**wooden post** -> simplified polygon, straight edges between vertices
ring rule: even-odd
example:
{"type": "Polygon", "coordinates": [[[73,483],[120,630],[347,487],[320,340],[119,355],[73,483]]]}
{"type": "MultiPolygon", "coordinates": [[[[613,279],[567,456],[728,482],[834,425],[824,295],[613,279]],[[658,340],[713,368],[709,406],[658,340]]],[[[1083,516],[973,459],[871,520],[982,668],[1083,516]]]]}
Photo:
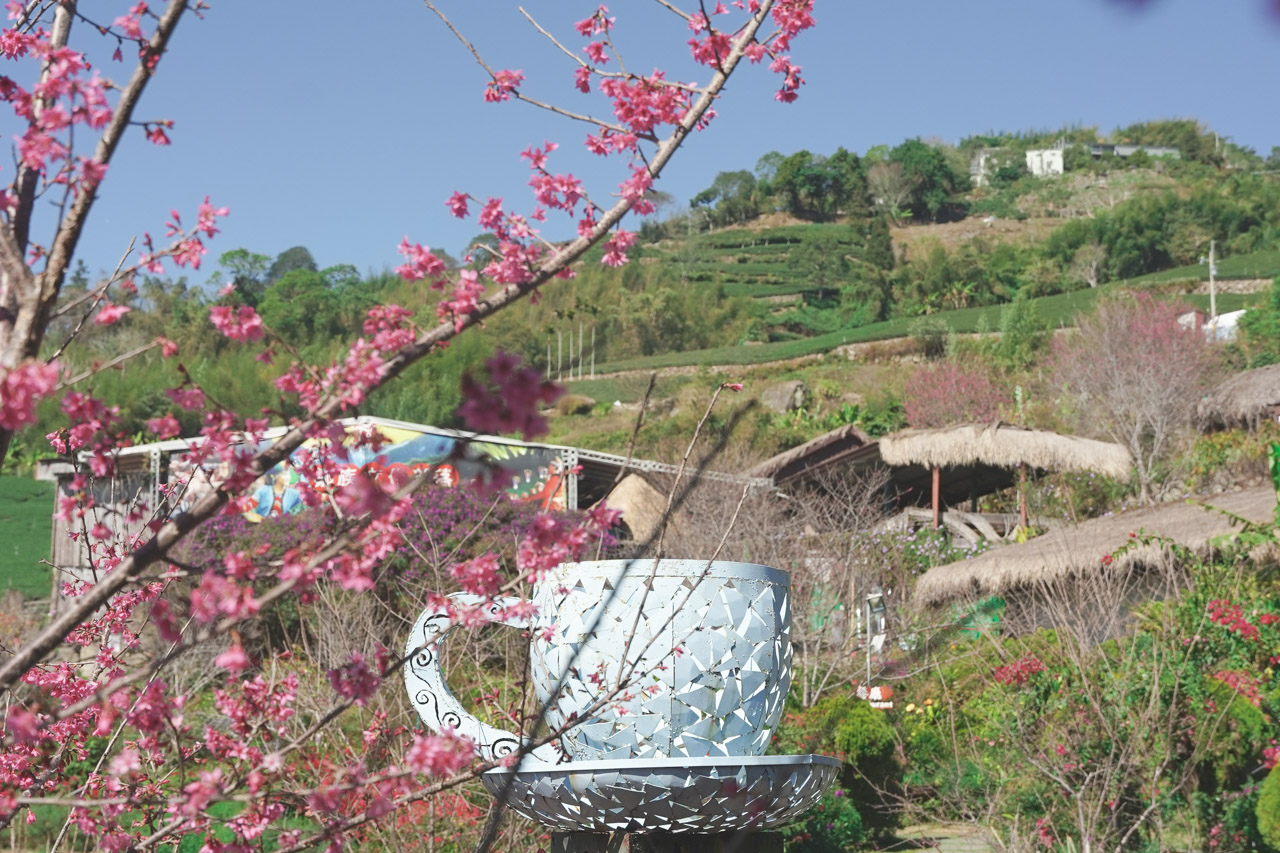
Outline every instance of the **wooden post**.
{"type": "Polygon", "coordinates": [[[935,531],[941,527],[940,519],[940,467],[935,465],[932,470],[932,495],[933,527],[935,531]]]}
{"type": "Polygon", "coordinates": [[[1020,521],[1025,535],[1028,528],[1028,513],[1026,499],[1026,467],[1024,462],[1019,467],[1020,476],[1019,495],[1020,521]]]}

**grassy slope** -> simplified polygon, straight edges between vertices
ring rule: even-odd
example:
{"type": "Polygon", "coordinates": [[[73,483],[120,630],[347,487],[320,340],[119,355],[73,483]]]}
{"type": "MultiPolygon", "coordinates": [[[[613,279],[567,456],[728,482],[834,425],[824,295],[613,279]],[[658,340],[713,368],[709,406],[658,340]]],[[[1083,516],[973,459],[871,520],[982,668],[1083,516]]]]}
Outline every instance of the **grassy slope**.
{"type": "Polygon", "coordinates": [[[0,478],[0,589],[12,587],[33,598],[46,598],[49,592],[49,579],[48,568],[39,562],[49,558],[52,525],[53,499],[53,484],[24,477],[4,476],[0,478]]]}
{"type": "MultiPolygon", "coordinates": [[[[1228,257],[1218,261],[1218,278],[1225,280],[1273,278],[1280,274],[1280,251],[1272,250],[1228,257]]],[[[1194,264],[1153,273],[1129,280],[1125,284],[1138,285],[1160,284],[1187,281],[1208,281],[1208,265],[1194,264]]]]}
{"type": "MultiPolygon", "coordinates": [[[[644,370],[669,367],[758,364],[822,353],[844,344],[890,339],[908,335],[919,318],[900,318],[798,340],[746,346],[722,347],[696,351],[669,353],[599,365],[596,372],[605,373],[632,370],[644,370]]],[[[1075,316],[1091,307],[1099,290],[1082,290],[1034,300],[1042,316],[1052,327],[1073,325],[1075,316]]],[[[987,329],[998,330],[1002,305],[934,313],[932,318],[946,323],[952,331],[963,333],[973,332],[980,328],[984,317],[987,329]]],[[[1220,313],[1244,308],[1250,297],[1238,294],[1220,294],[1217,300],[1220,313]]],[[[1207,311],[1208,295],[1179,295],[1180,300],[1207,311]]]]}

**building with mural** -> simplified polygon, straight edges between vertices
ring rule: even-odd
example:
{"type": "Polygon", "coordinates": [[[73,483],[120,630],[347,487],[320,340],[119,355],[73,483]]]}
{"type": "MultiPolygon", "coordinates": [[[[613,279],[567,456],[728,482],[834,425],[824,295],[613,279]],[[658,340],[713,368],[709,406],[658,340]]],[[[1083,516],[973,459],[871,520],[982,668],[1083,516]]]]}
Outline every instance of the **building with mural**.
{"type": "MultiPolygon", "coordinates": [[[[400,487],[422,474],[438,485],[451,487],[484,479],[518,501],[536,502],[543,509],[580,510],[600,502],[627,473],[675,474],[677,466],[648,460],[632,459],[578,448],[523,441],[373,417],[359,417],[340,421],[348,437],[341,451],[320,447],[332,463],[324,466],[328,482],[310,484],[321,491],[342,489],[358,471],[387,487],[400,487]],[[377,449],[356,440],[376,430],[380,438],[377,449]]],[[[116,474],[112,478],[89,480],[99,512],[90,525],[101,521],[114,531],[127,525],[126,533],[138,535],[154,512],[168,517],[183,513],[227,474],[221,462],[204,458],[200,439],[174,439],[125,448],[118,452],[116,474]],[[139,500],[148,506],[145,518],[129,511],[139,500]]],[[[318,451],[315,442],[308,442],[253,484],[248,492],[252,500],[244,515],[254,521],[303,510],[301,480],[318,466],[301,464],[304,458],[318,451]]],[[[65,579],[85,576],[90,565],[84,544],[89,537],[72,535],[65,522],[54,520],[53,561],[65,579]]],[[[58,484],[54,503],[70,489],[76,466],[69,463],[53,468],[58,484]]],[[[267,431],[262,438],[265,445],[285,433],[284,427],[267,431]]],[[[701,477],[740,479],[730,475],[702,472],[701,477]]]]}

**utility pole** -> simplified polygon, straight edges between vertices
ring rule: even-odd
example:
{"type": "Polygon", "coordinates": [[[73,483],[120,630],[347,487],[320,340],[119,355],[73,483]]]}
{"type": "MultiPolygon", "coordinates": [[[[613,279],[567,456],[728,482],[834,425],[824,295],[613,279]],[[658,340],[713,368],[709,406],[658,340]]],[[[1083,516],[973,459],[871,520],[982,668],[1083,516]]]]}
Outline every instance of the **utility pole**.
{"type": "Polygon", "coordinates": [[[1211,240],[1211,244],[1209,258],[1209,284],[1210,306],[1210,322],[1216,324],[1216,290],[1215,286],[1216,266],[1216,257],[1215,253],[1216,245],[1216,240],[1211,240]]]}
{"type": "Polygon", "coordinates": [[[583,324],[580,320],[578,334],[578,379],[582,381],[583,377],[583,324]]]}

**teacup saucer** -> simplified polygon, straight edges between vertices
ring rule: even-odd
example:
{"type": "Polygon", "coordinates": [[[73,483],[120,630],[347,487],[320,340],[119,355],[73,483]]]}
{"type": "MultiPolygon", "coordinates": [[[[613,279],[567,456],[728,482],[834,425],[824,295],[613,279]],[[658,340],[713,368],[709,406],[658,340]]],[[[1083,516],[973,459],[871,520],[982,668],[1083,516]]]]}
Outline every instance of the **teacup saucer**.
{"type": "Polygon", "coordinates": [[[498,797],[509,783],[508,806],[520,814],[558,831],[711,833],[744,829],[766,829],[788,822],[816,804],[838,773],[839,760],[821,755],[694,757],[585,761],[556,764],[524,762],[518,770],[499,768],[483,774],[485,788],[498,797]]]}

